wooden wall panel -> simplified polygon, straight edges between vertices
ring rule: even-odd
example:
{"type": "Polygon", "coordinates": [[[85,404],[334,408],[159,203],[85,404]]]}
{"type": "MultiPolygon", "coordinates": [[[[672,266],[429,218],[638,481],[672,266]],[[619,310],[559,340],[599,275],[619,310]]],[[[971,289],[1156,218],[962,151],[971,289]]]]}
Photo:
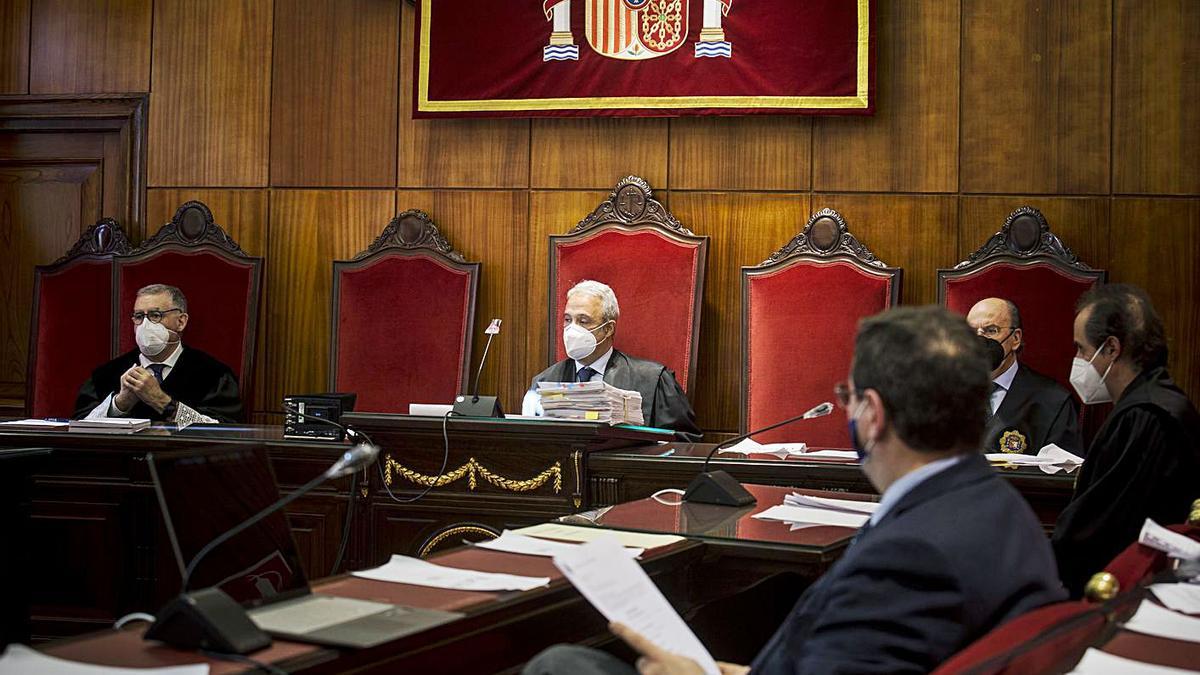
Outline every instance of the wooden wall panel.
{"type": "Polygon", "coordinates": [[[669,164],[671,189],[775,190],[792,191],[809,189],[811,181],[810,151],[812,124],[810,119],[802,117],[737,117],[682,118],[669,120],[669,164]]]}
{"type": "Polygon", "coordinates": [[[30,0],[0,0],[0,94],[28,94],[30,18],[30,0]]]}
{"type": "Polygon", "coordinates": [[[1081,0],[1014,2],[1007,0],[963,0],[962,119],[961,187],[963,192],[1014,193],[1102,194],[1109,191],[1112,17],[1110,3],[1081,0]]]}
{"type": "Polygon", "coordinates": [[[1113,192],[1121,193],[1200,194],[1200,40],[1200,3],[1187,0],[1117,0],[1114,30],[1114,71],[1113,192]]]}
{"type": "Polygon", "coordinates": [[[417,120],[412,119],[412,95],[414,26],[416,11],[412,5],[402,2],[401,21],[398,185],[404,187],[467,187],[478,188],[529,187],[529,166],[530,121],[521,119],[417,120]]]}
{"type": "Polygon", "coordinates": [[[800,232],[810,215],[810,200],[808,194],[677,192],[670,195],[671,210],[678,219],[694,232],[710,236],[699,351],[693,402],[702,429],[731,433],[738,429],[741,361],[741,266],[759,264],[800,232]]]}
{"type": "Polygon", "coordinates": [[[625,176],[635,174],[647,180],[654,190],[667,190],[668,122],[664,119],[594,118],[575,119],[560,118],[556,119],[535,119],[532,123],[530,170],[531,188],[609,189],[625,176]]]}
{"type": "Polygon", "coordinates": [[[954,192],[958,190],[959,60],[960,11],[958,2],[884,2],[876,4],[876,114],[872,117],[827,117],[815,119],[813,147],[813,188],[818,191],[954,192]]]}
{"type": "Polygon", "coordinates": [[[427,212],[450,242],[469,261],[482,261],[482,266],[477,297],[471,376],[472,384],[486,340],[483,331],[492,317],[504,319],[501,332],[495,339],[481,381],[481,392],[499,394],[505,412],[517,413],[532,376],[541,369],[526,356],[525,337],[529,331],[529,312],[525,284],[530,276],[526,256],[527,243],[528,191],[430,191],[400,190],[397,195],[397,211],[418,207],[427,212]]]}
{"type": "Polygon", "coordinates": [[[275,16],[272,108],[271,185],[276,186],[333,186],[356,187],[396,185],[398,83],[399,3],[375,0],[277,0],[275,16]]]}
{"type": "Polygon", "coordinates": [[[987,241],[990,236],[1000,230],[1009,214],[1021,206],[1031,206],[1042,211],[1053,233],[1085,263],[1100,270],[1106,268],[1109,258],[1109,218],[1110,206],[1108,198],[1073,198],[1026,196],[962,196],[960,202],[958,261],[964,260],[987,241]]]}
{"type": "Polygon", "coordinates": [[[155,8],[148,159],[150,186],[261,187],[267,185],[272,29],[271,2],[263,0],[157,0],[155,8]]]}
{"type": "Polygon", "coordinates": [[[267,377],[260,383],[268,408],[277,409],[283,395],[327,391],[330,340],[332,260],[348,259],[367,247],[395,214],[395,193],[390,190],[271,190],[270,195],[270,235],[268,243],[267,288],[271,290],[267,305],[266,321],[268,326],[267,377]]]}
{"type": "Polygon", "coordinates": [[[1110,281],[1133,283],[1146,289],[1164,322],[1170,351],[1169,368],[1180,387],[1195,401],[1200,399],[1200,303],[1196,300],[1200,292],[1200,263],[1196,257],[1200,247],[1200,199],[1118,199],[1112,201],[1112,215],[1110,281]]]}
{"type": "Polygon", "coordinates": [[[827,207],[837,210],[844,216],[851,231],[884,263],[904,269],[901,302],[905,304],[931,304],[936,302],[936,268],[950,266],[957,261],[958,241],[957,197],[951,196],[929,196],[814,194],[811,201],[812,211],[827,207]]]}
{"type": "Polygon", "coordinates": [[[152,0],[32,0],[30,72],[30,93],[144,92],[149,90],[152,0]]]}

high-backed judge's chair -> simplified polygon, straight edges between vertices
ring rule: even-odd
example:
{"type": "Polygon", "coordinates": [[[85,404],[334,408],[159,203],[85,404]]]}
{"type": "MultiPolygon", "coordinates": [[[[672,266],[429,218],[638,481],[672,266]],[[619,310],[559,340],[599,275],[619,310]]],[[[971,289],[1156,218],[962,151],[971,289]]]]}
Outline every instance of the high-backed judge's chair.
{"type": "Polygon", "coordinates": [[[238,379],[242,400],[250,400],[261,292],[263,258],[249,256],[214,220],[210,209],[200,201],[189,201],[179,207],[171,220],[129,254],[115,257],[115,291],[112,310],[115,318],[115,355],[135,348],[134,333],[127,319],[139,288],[154,283],[163,283],[179,287],[187,297],[190,317],[185,336],[185,343],[206,352],[230,367],[238,379]]]}
{"type": "Polygon", "coordinates": [[[352,260],[333,262],[332,331],[330,389],[357,393],[356,410],[374,412],[408,412],[409,403],[450,403],[468,384],[477,287],[481,263],[465,261],[423,211],[408,210],[395,217],[369,247],[352,260]]]}
{"type": "Polygon", "coordinates": [[[1069,378],[1073,354],[1073,324],[1075,304],[1082,294],[1106,280],[1106,271],[1093,269],[1083,262],[1051,231],[1043,214],[1035,208],[1022,206],[1008,216],[1000,231],[996,233],[981,247],[953,268],[938,270],[938,301],[951,310],[965,315],[976,302],[987,297],[1001,297],[1014,302],[1020,310],[1026,343],[1020,359],[1035,370],[1058,381],[1070,391],[1069,378]]]}
{"type": "Polygon", "coordinates": [[[34,285],[28,363],[26,411],[30,417],[71,417],[79,388],[95,368],[109,360],[113,350],[114,317],[111,312],[113,255],[127,253],[131,246],[121,226],[112,218],[105,218],[92,225],[65,255],[52,264],[35,266],[34,285]]]}
{"type": "Polygon", "coordinates": [[[549,248],[548,363],[552,364],[566,357],[561,338],[562,318],[568,289],[586,278],[611,285],[617,297],[621,311],[617,341],[618,349],[634,356],[659,362],[670,368],[685,391],[691,391],[694,380],[708,237],[698,236],[682,226],[652,194],[649,184],[638,176],[628,176],[617,183],[607,199],[565,235],[551,235],[549,248]]]}
{"type": "MultiPolygon", "coordinates": [[[[835,385],[849,373],[858,321],[898,303],[903,271],[886,265],[849,231],[844,218],[834,210],[824,209],[812,215],[800,233],[759,265],[742,267],[742,432],[768,425],[802,413],[821,402],[831,400],[835,385]]],[[[754,437],[761,443],[800,440],[812,447],[845,447],[848,441],[843,417],[835,415],[799,423],[796,428],[785,427],[754,437]]]]}

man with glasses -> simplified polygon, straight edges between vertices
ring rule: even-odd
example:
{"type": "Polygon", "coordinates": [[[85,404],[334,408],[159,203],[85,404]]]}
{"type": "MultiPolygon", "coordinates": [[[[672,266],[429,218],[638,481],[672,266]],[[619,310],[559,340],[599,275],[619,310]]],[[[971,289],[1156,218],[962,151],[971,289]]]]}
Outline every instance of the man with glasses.
{"type": "MultiPolygon", "coordinates": [[[[847,416],[849,440],[861,458],[861,469],[881,496],[879,506],[840,559],[802,595],[786,619],[755,658],[748,671],[767,674],[928,672],[994,627],[1028,611],[1065,598],[1048,541],[1026,500],[993,470],[977,450],[987,397],[989,365],[966,323],[943,307],[896,308],[861,321],[848,383],[838,389],[847,416]]],[[[574,646],[557,646],[528,663],[526,675],[632,673],[634,668],[610,655],[574,646]]],[[[613,631],[641,655],[636,667],[640,673],[701,673],[697,663],[666,651],[623,626],[614,624],[613,631]]],[[[721,663],[722,674],[747,673],[747,667],[721,663]]],[[[737,617],[730,617],[730,630],[736,630],[737,617]]]]}
{"type": "Polygon", "coordinates": [[[967,314],[968,324],[980,335],[998,342],[1003,350],[1003,359],[991,372],[991,392],[987,410],[983,446],[983,452],[1037,454],[1045,445],[1054,444],[1081,457],[1085,452],[1078,426],[1078,408],[1074,398],[1061,386],[1052,379],[1036,372],[1017,360],[1026,342],[1019,311],[1014,302],[999,298],[987,298],[976,303],[967,314]]]}
{"type": "Polygon", "coordinates": [[[222,422],[232,422],[241,418],[242,407],[237,380],[230,368],[213,357],[193,347],[184,348],[181,337],[189,321],[186,298],[178,288],[163,284],[154,284],[139,289],[130,318],[138,347],[97,368],[79,390],[74,417],[92,419],[125,417],[150,419],[156,421],[174,421],[180,411],[193,411],[222,422]]]}

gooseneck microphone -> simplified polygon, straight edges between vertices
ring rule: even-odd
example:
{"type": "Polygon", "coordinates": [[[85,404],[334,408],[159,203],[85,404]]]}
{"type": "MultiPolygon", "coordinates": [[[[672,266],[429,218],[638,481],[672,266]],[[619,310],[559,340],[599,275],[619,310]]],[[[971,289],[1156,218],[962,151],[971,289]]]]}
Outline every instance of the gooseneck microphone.
{"type": "Polygon", "coordinates": [[[454,415],[459,416],[505,418],[497,397],[493,396],[479,396],[479,390],[482,373],[493,338],[499,333],[502,320],[494,317],[485,331],[488,336],[484,351],[480,361],[471,395],[464,394],[457,397],[453,407],[454,415]]]}
{"type": "Polygon", "coordinates": [[[832,402],[824,402],[801,414],[733,438],[714,446],[706,457],[702,470],[690,484],[685,493],[683,500],[689,502],[735,506],[743,506],[755,503],[756,499],[734,478],[728,473],[721,470],[709,472],[708,467],[714,455],[722,449],[732,446],[752,436],[801,420],[822,417],[831,413],[834,409],[832,402]]]}

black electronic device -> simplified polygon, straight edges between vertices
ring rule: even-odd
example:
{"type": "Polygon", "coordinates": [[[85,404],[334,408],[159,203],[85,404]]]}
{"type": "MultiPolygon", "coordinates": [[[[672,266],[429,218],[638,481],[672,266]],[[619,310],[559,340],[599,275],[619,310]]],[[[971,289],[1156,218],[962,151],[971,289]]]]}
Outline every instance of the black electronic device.
{"type": "Polygon", "coordinates": [[[341,441],[345,438],[344,431],[338,427],[341,415],[353,411],[356,400],[356,393],[322,393],[318,394],[292,395],[284,396],[283,403],[285,415],[284,438],[306,438],[341,441]]]}
{"type": "Polygon", "coordinates": [[[501,319],[495,317],[485,331],[488,337],[475,379],[475,384],[471,394],[463,394],[456,397],[453,408],[453,412],[455,416],[505,418],[497,396],[480,396],[479,391],[481,374],[493,339],[500,331],[501,319]]]}

